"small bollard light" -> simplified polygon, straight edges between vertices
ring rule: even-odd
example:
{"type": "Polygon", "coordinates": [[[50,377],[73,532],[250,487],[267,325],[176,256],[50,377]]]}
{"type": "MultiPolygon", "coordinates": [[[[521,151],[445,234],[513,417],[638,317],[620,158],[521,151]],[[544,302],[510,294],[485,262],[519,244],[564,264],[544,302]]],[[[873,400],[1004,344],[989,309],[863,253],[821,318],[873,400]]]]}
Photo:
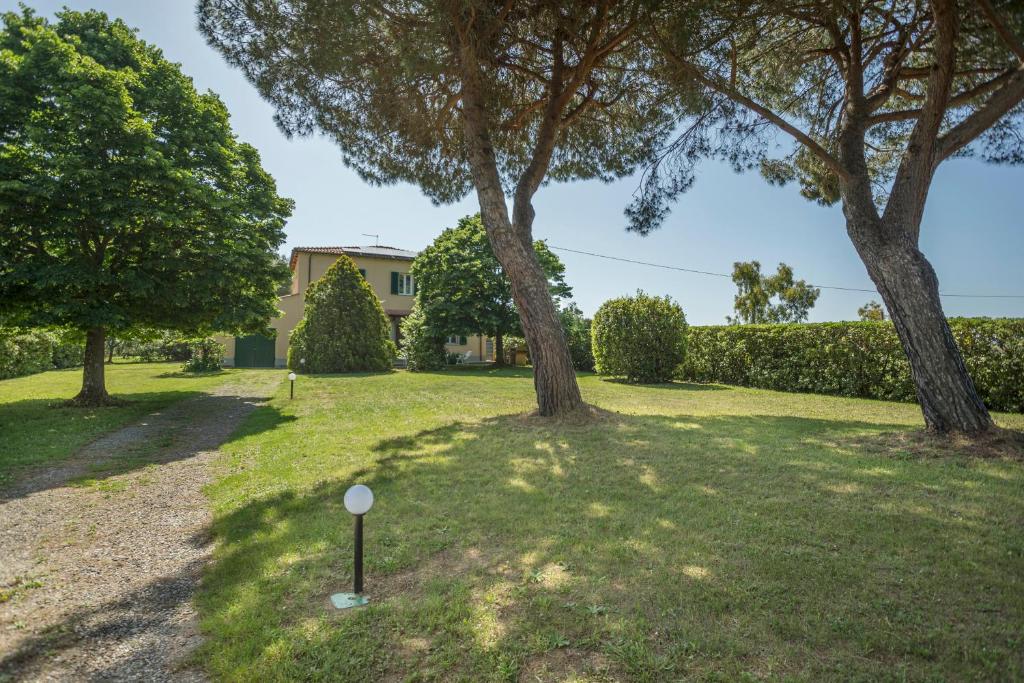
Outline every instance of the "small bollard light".
{"type": "Polygon", "coordinates": [[[287,376],[290,381],[290,399],[294,399],[294,388],[296,377],[296,373],[292,372],[287,376]]]}
{"type": "Polygon", "coordinates": [[[353,593],[339,593],[331,596],[331,601],[335,608],[344,609],[368,604],[368,598],[363,594],[363,517],[371,508],[375,499],[372,492],[366,485],[358,484],[347,489],[344,498],[344,504],[346,508],[354,517],[354,558],[353,593]]]}

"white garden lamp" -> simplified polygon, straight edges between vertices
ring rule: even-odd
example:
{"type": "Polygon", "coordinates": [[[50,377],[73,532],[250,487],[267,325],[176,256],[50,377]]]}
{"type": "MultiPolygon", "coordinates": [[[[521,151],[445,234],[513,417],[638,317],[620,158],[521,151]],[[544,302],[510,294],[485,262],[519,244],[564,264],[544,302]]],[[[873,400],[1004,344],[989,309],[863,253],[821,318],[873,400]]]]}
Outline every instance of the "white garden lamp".
{"type": "Polygon", "coordinates": [[[294,399],[294,389],[295,381],[297,377],[296,373],[290,372],[288,376],[290,383],[290,399],[294,399]]]}
{"type": "Polygon", "coordinates": [[[366,485],[358,484],[349,488],[344,495],[344,504],[346,508],[354,517],[354,566],[353,593],[339,593],[331,596],[331,602],[338,609],[344,609],[367,604],[368,600],[363,594],[363,517],[372,507],[374,500],[373,492],[366,485]]]}

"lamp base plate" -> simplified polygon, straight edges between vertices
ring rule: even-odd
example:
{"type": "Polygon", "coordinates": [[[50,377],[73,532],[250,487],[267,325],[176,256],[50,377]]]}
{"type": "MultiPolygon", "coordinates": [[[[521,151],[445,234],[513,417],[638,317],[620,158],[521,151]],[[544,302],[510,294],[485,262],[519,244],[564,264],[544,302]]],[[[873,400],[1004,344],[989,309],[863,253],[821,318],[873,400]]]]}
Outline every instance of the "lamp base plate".
{"type": "Polygon", "coordinates": [[[336,609],[346,609],[366,605],[369,601],[368,597],[360,594],[350,593],[337,593],[330,596],[331,602],[336,609]]]}

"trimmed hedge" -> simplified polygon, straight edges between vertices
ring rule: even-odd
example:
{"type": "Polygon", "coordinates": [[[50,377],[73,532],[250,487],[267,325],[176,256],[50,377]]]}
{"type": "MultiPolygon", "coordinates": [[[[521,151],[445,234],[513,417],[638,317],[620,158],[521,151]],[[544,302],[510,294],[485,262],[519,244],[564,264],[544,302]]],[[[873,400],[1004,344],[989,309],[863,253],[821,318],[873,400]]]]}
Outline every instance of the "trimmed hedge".
{"type": "Polygon", "coordinates": [[[682,308],[669,297],[650,296],[641,291],[632,297],[622,297],[606,301],[597,311],[591,324],[592,346],[596,370],[600,375],[621,376],[631,383],[654,383],[670,381],[676,373],[686,354],[686,338],[687,326],[682,308]]]}
{"type": "MultiPolygon", "coordinates": [[[[687,356],[680,370],[680,378],[688,381],[729,384],[785,391],[806,392],[901,401],[916,401],[916,396],[908,362],[891,322],[842,322],[838,323],[709,326],[689,328],[687,356]]],[[[950,326],[981,397],[992,411],[1024,412],[1024,319],[955,318],[950,320],[950,326]]]]}
{"type": "Polygon", "coordinates": [[[47,330],[28,330],[0,329],[0,380],[33,374],[57,368],[58,369],[81,365],[83,360],[84,346],[69,334],[47,330]]]}

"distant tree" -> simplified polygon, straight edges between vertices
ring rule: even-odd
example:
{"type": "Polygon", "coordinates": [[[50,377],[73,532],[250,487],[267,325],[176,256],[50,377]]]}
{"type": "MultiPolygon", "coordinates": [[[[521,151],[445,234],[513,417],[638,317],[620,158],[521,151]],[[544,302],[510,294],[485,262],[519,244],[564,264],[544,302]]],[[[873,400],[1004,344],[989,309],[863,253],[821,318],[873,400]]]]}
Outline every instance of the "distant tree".
{"type": "Polygon", "coordinates": [[[104,378],[105,335],[128,336],[133,329],[150,326],[204,334],[214,331],[265,330],[276,309],[275,288],[284,274],[275,254],[293,204],[277,195],[273,179],[261,168],[257,150],[234,139],[225,107],[214,94],[198,94],[189,78],[123,23],[98,12],[60,12],[53,24],[27,10],[3,14],[0,42],[0,308],[4,318],[20,325],[73,327],[85,335],[84,383],[74,403],[91,406],[111,404],[104,378]]]}
{"type": "Polygon", "coordinates": [[[820,293],[819,289],[809,286],[804,280],[794,281],[792,268],[781,262],[775,275],[762,275],[759,261],[735,262],[732,278],[739,290],[734,299],[735,317],[726,317],[733,324],[802,322],[806,320],[820,293]]]}
{"type": "Polygon", "coordinates": [[[397,352],[390,338],[390,323],[375,292],[349,257],[343,255],[336,260],[321,277],[309,285],[305,293],[304,316],[292,331],[289,340],[288,364],[291,369],[316,373],[339,373],[389,370],[397,352]]]}
{"type": "Polygon", "coordinates": [[[277,122],[287,133],[310,134],[320,130],[339,142],[346,162],[371,183],[415,182],[436,202],[453,202],[475,188],[491,245],[508,278],[532,358],[539,414],[548,415],[574,411],[583,405],[556,309],[547,293],[547,279],[533,248],[534,195],[546,180],[609,179],[627,176],[654,156],[675,121],[679,99],[649,77],[651,49],[642,32],[665,3],[642,0],[567,4],[550,0],[439,2],[281,0],[270,2],[199,1],[200,28],[214,46],[239,67],[277,109],[277,122]]]}
{"type": "Polygon", "coordinates": [[[884,310],[882,307],[877,301],[870,301],[858,309],[858,316],[861,321],[885,321],[885,316],[884,310]]]}
{"type": "MultiPolygon", "coordinates": [[[[511,284],[493,251],[479,214],[462,218],[456,227],[444,230],[414,261],[412,270],[416,283],[417,301],[424,315],[426,324],[444,335],[475,333],[494,337],[497,363],[504,364],[503,339],[508,334],[521,334],[520,320],[514,302],[511,284]]],[[[545,275],[551,297],[556,300],[570,297],[572,292],[564,278],[564,265],[543,241],[535,241],[534,246],[537,259],[545,275]]]]}
{"type": "Polygon", "coordinates": [[[829,0],[720,0],[694,12],[691,3],[681,3],[653,29],[650,40],[660,48],[663,72],[687,94],[700,87],[707,106],[702,116],[690,122],[647,175],[648,182],[631,214],[636,229],[647,232],[664,216],[665,202],[690,186],[694,161],[706,157],[724,158],[740,169],[759,166],[770,183],[798,182],[804,197],[825,204],[842,203],[848,234],[884,302],[911,365],[926,426],[935,431],[985,432],[994,425],[969,375],[942,308],[936,272],[919,248],[924,208],[936,170],[947,159],[972,155],[995,163],[1022,163],[1024,154],[1024,3],[1019,0],[864,0],[852,3],[829,0]],[[795,144],[778,155],[778,133],[789,136],[795,144]]]}
{"type": "Polygon", "coordinates": [[[447,363],[447,356],[445,348],[447,333],[435,329],[429,325],[419,303],[415,302],[409,315],[404,316],[400,324],[402,350],[405,355],[408,370],[415,372],[443,369],[447,363]]]}
{"type": "Polygon", "coordinates": [[[592,323],[591,319],[585,317],[581,309],[574,302],[570,302],[558,313],[565,333],[573,363],[574,368],[579,371],[593,371],[595,362],[593,354],[591,332],[592,323]]]}

